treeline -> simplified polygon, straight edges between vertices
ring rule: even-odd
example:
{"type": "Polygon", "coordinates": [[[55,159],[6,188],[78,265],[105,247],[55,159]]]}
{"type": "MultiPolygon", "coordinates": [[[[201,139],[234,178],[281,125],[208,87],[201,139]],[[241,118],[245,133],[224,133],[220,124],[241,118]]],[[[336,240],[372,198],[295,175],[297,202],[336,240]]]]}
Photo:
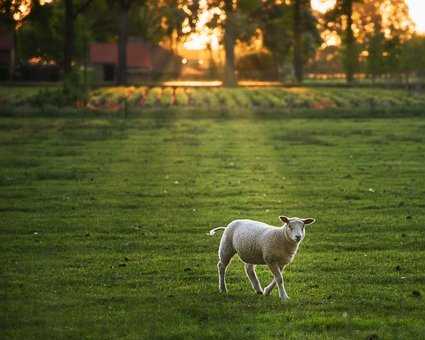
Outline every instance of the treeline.
{"type": "MultiPolygon", "coordinates": [[[[291,75],[295,81],[302,82],[306,73],[344,73],[347,82],[353,82],[358,74],[366,75],[373,80],[380,78],[410,79],[423,77],[425,73],[425,38],[414,33],[414,25],[410,18],[405,0],[337,0],[334,7],[323,13],[314,11],[309,0],[278,1],[274,0],[210,0],[206,2],[210,8],[219,7],[221,12],[211,17],[208,27],[219,27],[222,33],[221,42],[225,52],[223,82],[231,87],[237,83],[237,69],[253,67],[248,57],[241,61],[238,67],[235,55],[235,47],[238,42],[248,42],[260,35],[267,52],[256,55],[259,65],[267,60],[279,74],[283,76],[291,75]]],[[[195,0],[36,0],[3,0],[0,4],[1,25],[12,31],[16,44],[16,62],[36,57],[53,62],[60,66],[65,75],[70,74],[75,66],[87,63],[88,43],[94,41],[116,41],[118,45],[118,59],[117,80],[121,85],[127,82],[126,48],[128,37],[135,35],[155,44],[167,38],[171,41],[178,41],[195,30],[202,2],[195,0]],[[30,10],[23,5],[32,3],[30,10]]]]}

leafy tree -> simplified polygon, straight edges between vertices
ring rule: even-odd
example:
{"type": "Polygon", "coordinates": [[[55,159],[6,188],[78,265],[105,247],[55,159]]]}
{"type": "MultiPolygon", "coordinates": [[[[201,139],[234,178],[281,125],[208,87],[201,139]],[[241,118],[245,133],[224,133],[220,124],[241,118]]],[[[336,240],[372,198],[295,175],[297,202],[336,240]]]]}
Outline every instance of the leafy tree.
{"type": "MultiPolygon", "coordinates": [[[[111,4],[116,6],[116,8],[118,11],[118,25],[117,29],[118,33],[118,57],[117,80],[118,84],[126,84],[127,80],[127,50],[128,36],[129,16],[130,10],[139,0],[110,0],[111,4]]],[[[140,0],[140,6],[145,4],[145,0],[140,0]]]]}
{"type": "Polygon", "coordinates": [[[385,73],[392,74],[397,74],[400,70],[400,62],[402,45],[412,36],[414,26],[408,12],[408,8],[405,0],[394,0],[390,2],[386,0],[363,0],[362,6],[355,6],[354,9],[357,18],[355,25],[358,32],[358,38],[359,43],[363,43],[368,53],[366,68],[367,72],[373,79],[385,73]]]}
{"type": "Polygon", "coordinates": [[[179,37],[183,34],[182,29],[183,23],[186,18],[189,18],[189,23],[193,26],[197,13],[198,2],[188,3],[191,10],[190,14],[185,13],[182,8],[180,1],[174,0],[109,0],[117,7],[119,12],[118,35],[118,65],[117,80],[119,84],[125,84],[127,80],[126,48],[129,34],[133,33],[137,35],[141,35],[147,40],[154,42],[160,41],[166,35],[170,35],[176,31],[179,37]]]}
{"type": "MultiPolygon", "coordinates": [[[[0,29],[11,35],[13,41],[13,45],[16,46],[16,37],[15,30],[20,27],[21,27],[24,21],[30,12],[31,4],[31,0],[0,0],[0,29]]],[[[15,72],[16,56],[16,52],[14,57],[9,68],[9,75],[12,80],[15,72]]]]}
{"type": "Polygon", "coordinates": [[[324,15],[324,17],[327,27],[337,32],[341,36],[342,46],[342,63],[347,82],[353,82],[355,73],[358,66],[358,48],[353,30],[353,4],[361,0],[336,0],[335,6],[324,15]]]}
{"type": "Polygon", "coordinates": [[[24,60],[28,60],[32,57],[39,57],[45,60],[53,60],[62,66],[64,56],[63,49],[59,49],[58,46],[64,46],[63,22],[64,16],[64,11],[62,5],[48,5],[42,6],[38,4],[34,4],[33,8],[24,25],[17,31],[19,56],[24,60]]]}
{"type": "Polygon", "coordinates": [[[294,0],[293,9],[293,46],[294,50],[293,57],[293,61],[295,77],[298,82],[301,82],[303,78],[303,53],[302,34],[303,26],[302,13],[303,9],[306,4],[306,0],[294,0]]]}
{"type": "Polygon", "coordinates": [[[279,4],[274,1],[267,1],[263,3],[260,14],[261,24],[261,28],[263,35],[263,41],[264,45],[272,54],[276,65],[280,68],[287,63],[288,59],[291,54],[294,39],[293,38],[292,24],[293,20],[291,11],[289,6],[283,3],[279,4]]]}
{"type": "Polygon", "coordinates": [[[63,69],[65,74],[69,74],[72,70],[72,61],[74,57],[75,51],[75,23],[79,15],[81,15],[91,4],[94,0],[64,0],[64,8],[65,12],[64,17],[65,24],[64,35],[64,48],[63,69]]]}
{"type": "Polygon", "coordinates": [[[199,12],[199,1],[187,1],[163,0],[155,11],[161,17],[162,23],[159,27],[163,35],[169,38],[171,50],[175,51],[176,47],[175,43],[176,43],[184,36],[195,30],[199,12]],[[183,28],[186,20],[190,31],[184,31],[183,28]],[[187,10],[183,10],[183,4],[186,6],[187,10]]]}
{"type": "Polygon", "coordinates": [[[225,65],[224,86],[235,86],[237,83],[235,72],[235,62],[234,49],[236,38],[236,32],[235,28],[236,20],[235,11],[232,0],[224,0],[224,10],[226,17],[224,25],[224,35],[225,57],[225,65]]]}
{"type": "Polygon", "coordinates": [[[9,30],[13,30],[20,26],[31,11],[31,4],[32,4],[31,0],[2,0],[0,3],[0,25],[9,30]]]}
{"type": "Polygon", "coordinates": [[[400,57],[400,65],[401,71],[405,73],[408,82],[411,76],[415,76],[419,79],[425,77],[425,36],[420,36],[414,35],[413,37],[402,45],[402,49],[400,57]]]}
{"type": "Polygon", "coordinates": [[[384,53],[384,49],[385,37],[378,22],[377,22],[374,27],[373,33],[369,35],[366,41],[367,50],[368,54],[367,61],[367,65],[366,69],[368,74],[371,76],[373,81],[384,72],[384,58],[383,60],[384,53]]]}
{"type": "Polygon", "coordinates": [[[235,45],[237,40],[246,41],[252,37],[258,25],[255,16],[259,7],[261,6],[261,1],[255,0],[242,0],[238,1],[230,0],[213,0],[208,4],[212,7],[218,6],[226,16],[224,20],[217,15],[213,19],[209,25],[213,27],[220,26],[223,31],[223,38],[225,53],[225,69],[223,83],[226,86],[232,87],[237,85],[237,80],[235,72],[235,45]]]}
{"type": "Polygon", "coordinates": [[[292,5],[293,17],[293,64],[295,77],[298,82],[303,82],[304,65],[308,59],[314,52],[320,41],[321,41],[319,33],[317,29],[317,19],[313,16],[311,8],[311,1],[307,0],[294,0],[292,5]]]}
{"type": "Polygon", "coordinates": [[[287,63],[291,55],[293,59],[293,68],[297,80],[302,82],[304,65],[314,53],[321,39],[316,24],[316,20],[311,11],[309,4],[304,0],[298,5],[295,1],[291,4],[282,3],[278,3],[272,0],[263,1],[262,6],[257,16],[261,23],[261,28],[263,35],[263,41],[265,46],[273,55],[276,64],[281,68],[287,63]]]}
{"type": "Polygon", "coordinates": [[[337,0],[335,7],[326,13],[323,17],[326,30],[337,32],[341,38],[342,43],[341,50],[343,68],[348,81],[352,81],[355,73],[358,69],[358,56],[362,46],[368,53],[366,68],[367,72],[374,78],[385,72],[396,73],[398,68],[400,60],[400,45],[411,37],[414,25],[409,15],[406,0],[337,0]]]}
{"type": "Polygon", "coordinates": [[[58,64],[65,68],[65,64],[71,62],[67,67],[71,67],[72,62],[80,61],[84,58],[87,48],[87,44],[89,40],[98,40],[104,37],[109,37],[114,33],[111,23],[112,17],[108,13],[107,3],[102,0],[93,0],[93,6],[87,7],[77,16],[72,24],[72,30],[71,38],[65,34],[65,27],[64,23],[65,11],[65,3],[61,1],[55,2],[41,6],[40,4],[34,3],[31,12],[26,19],[24,23],[17,32],[18,40],[19,54],[21,58],[26,60],[34,56],[39,57],[45,60],[53,60],[58,64]],[[72,39],[72,52],[65,52],[65,48],[58,48],[58,46],[64,46],[68,44],[67,39],[72,39]],[[68,58],[65,63],[65,57],[68,58]]]}

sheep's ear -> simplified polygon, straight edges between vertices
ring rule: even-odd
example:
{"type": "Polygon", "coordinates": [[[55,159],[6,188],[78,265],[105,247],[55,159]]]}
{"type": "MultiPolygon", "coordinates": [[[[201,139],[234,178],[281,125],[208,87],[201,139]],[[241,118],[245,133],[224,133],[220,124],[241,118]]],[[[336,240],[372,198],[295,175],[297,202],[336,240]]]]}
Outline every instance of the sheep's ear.
{"type": "Polygon", "coordinates": [[[279,219],[284,223],[290,224],[289,223],[289,218],[286,216],[279,216],[279,219]]]}
{"type": "Polygon", "coordinates": [[[313,218],[307,218],[302,220],[305,226],[306,225],[315,223],[315,219],[313,218]]]}

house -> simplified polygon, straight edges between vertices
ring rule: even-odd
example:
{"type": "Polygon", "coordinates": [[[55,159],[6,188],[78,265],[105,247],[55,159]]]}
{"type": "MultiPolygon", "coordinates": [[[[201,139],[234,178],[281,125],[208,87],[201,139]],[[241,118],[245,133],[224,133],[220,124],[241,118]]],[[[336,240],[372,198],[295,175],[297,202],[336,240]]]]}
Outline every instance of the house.
{"type": "MultiPolygon", "coordinates": [[[[127,77],[129,82],[135,82],[145,80],[155,80],[159,78],[174,78],[179,76],[182,64],[182,59],[165,48],[151,44],[140,39],[129,39],[127,46],[127,77]]],[[[90,43],[90,62],[94,69],[98,81],[115,81],[117,72],[118,62],[118,47],[116,43],[90,43]]]]}
{"type": "Polygon", "coordinates": [[[11,79],[14,67],[14,44],[13,35],[4,30],[0,26],[0,80],[6,80],[11,79]]]}

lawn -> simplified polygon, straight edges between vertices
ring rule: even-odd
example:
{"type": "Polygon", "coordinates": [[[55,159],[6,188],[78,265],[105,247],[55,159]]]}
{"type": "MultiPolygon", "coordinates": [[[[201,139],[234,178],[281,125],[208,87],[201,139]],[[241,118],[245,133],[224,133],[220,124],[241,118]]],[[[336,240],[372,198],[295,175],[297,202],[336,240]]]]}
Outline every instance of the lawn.
{"type": "MultiPolygon", "coordinates": [[[[240,339],[244,338],[327,339],[343,338],[370,339],[417,339],[425,335],[425,260],[424,226],[425,222],[425,117],[406,114],[389,117],[325,118],[318,113],[316,118],[288,118],[251,113],[210,116],[201,110],[183,116],[163,108],[150,115],[135,115],[125,119],[100,115],[53,117],[38,115],[0,117],[0,330],[2,338],[148,339],[240,339]],[[316,218],[317,222],[310,228],[295,260],[286,270],[284,276],[290,300],[286,305],[281,303],[275,290],[270,297],[257,296],[252,290],[239,259],[234,259],[228,271],[228,295],[218,294],[216,267],[219,235],[207,236],[208,230],[237,218],[251,218],[277,225],[279,214],[316,218]]],[[[257,271],[263,285],[271,279],[270,272],[259,266],[257,271]]],[[[181,92],[178,99],[188,104],[187,93],[181,92]]],[[[221,102],[235,100],[224,93],[221,102]]],[[[278,98],[271,90],[268,98],[278,98]]]]}

